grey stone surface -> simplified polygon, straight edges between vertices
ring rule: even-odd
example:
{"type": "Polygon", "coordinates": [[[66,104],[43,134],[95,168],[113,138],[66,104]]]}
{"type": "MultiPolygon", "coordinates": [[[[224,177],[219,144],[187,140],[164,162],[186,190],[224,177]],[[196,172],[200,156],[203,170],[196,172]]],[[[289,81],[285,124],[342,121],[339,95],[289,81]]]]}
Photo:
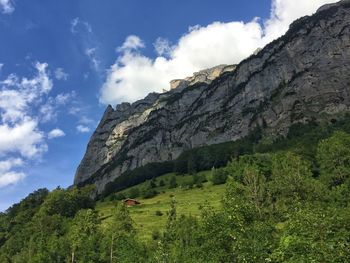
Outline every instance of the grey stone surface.
{"type": "Polygon", "coordinates": [[[201,71],[186,79],[173,81],[171,91],[160,94],[152,93],[145,98],[132,104],[123,103],[114,108],[108,106],[88,145],[86,153],[77,170],[74,184],[96,183],[98,193],[102,192],[106,184],[119,176],[125,171],[150,163],[176,159],[183,151],[200,146],[235,140],[247,135],[257,125],[266,125],[266,133],[275,134],[285,134],[292,123],[319,119],[328,114],[335,114],[349,110],[350,102],[350,8],[349,0],[321,8],[314,16],[301,18],[292,24],[287,34],[271,43],[236,66],[219,66],[212,69],[201,71]]]}

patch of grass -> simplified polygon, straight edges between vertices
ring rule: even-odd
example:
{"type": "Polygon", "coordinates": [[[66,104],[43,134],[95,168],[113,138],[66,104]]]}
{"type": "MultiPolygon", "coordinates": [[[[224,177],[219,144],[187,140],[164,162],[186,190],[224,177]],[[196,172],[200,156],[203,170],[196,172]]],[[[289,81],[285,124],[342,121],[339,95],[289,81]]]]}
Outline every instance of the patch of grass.
{"type": "MultiPolygon", "coordinates": [[[[181,186],[191,182],[193,176],[189,175],[177,175],[176,178],[178,184],[178,188],[169,189],[169,184],[170,178],[175,175],[171,173],[157,178],[157,181],[163,180],[166,185],[154,188],[159,194],[153,198],[145,199],[140,198],[136,199],[142,204],[127,208],[130,209],[129,210],[135,226],[141,239],[146,240],[152,239],[152,233],[158,230],[158,231],[162,232],[165,227],[167,219],[167,213],[170,208],[170,203],[173,197],[176,199],[177,205],[177,213],[179,217],[182,214],[186,215],[199,216],[200,214],[200,206],[206,202],[215,208],[220,206],[220,202],[226,185],[217,185],[215,186],[210,182],[203,183],[203,188],[198,188],[188,189],[181,186]],[[160,211],[164,216],[156,216],[160,211]]],[[[97,203],[96,209],[99,211],[103,224],[107,223],[110,217],[113,208],[118,201],[101,201],[97,203]]],[[[209,179],[211,171],[205,171],[198,173],[209,179]]],[[[141,189],[147,186],[148,182],[145,182],[134,187],[141,189]]],[[[126,194],[131,189],[129,188],[119,192],[126,194]]]]}

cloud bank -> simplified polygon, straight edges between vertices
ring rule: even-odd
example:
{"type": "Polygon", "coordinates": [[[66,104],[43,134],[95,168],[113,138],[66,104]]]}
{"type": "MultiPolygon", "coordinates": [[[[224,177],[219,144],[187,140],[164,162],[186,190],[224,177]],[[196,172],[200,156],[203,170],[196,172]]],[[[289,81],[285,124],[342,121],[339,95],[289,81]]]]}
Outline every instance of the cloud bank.
{"type": "Polygon", "coordinates": [[[236,21],[226,23],[215,22],[206,26],[192,26],[173,46],[167,39],[159,38],[155,41],[154,46],[157,56],[153,58],[144,55],[140,52],[145,46],[144,42],[137,36],[133,35],[127,37],[124,43],[116,49],[119,54],[115,62],[108,71],[106,79],[101,88],[99,99],[101,103],[114,105],[123,101],[130,102],[142,98],[150,92],[160,92],[164,89],[168,89],[170,80],[190,76],[194,72],[220,64],[236,64],[253,53],[257,49],[284,34],[288,29],[290,23],[301,16],[313,14],[318,8],[324,4],[337,2],[337,0],[272,0],[270,18],[265,21],[255,18],[247,23],[236,21]]]}
{"type": "Polygon", "coordinates": [[[26,174],[19,170],[28,161],[40,160],[42,154],[46,152],[48,148],[46,138],[51,138],[64,136],[64,132],[58,129],[54,129],[47,135],[40,128],[40,124],[52,120],[56,114],[58,107],[65,104],[71,95],[69,94],[60,94],[55,97],[49,95],[53,87],[53,82],[50,76],[47,63],[41,63],[37,62],[34,66],[36,70],[35,75],[30,78],[24,77],[20,77],[15,74],[11,74],[5,79],[0,82],[0,188],[11,184],[15,184],[25,178],[26,174]]]}

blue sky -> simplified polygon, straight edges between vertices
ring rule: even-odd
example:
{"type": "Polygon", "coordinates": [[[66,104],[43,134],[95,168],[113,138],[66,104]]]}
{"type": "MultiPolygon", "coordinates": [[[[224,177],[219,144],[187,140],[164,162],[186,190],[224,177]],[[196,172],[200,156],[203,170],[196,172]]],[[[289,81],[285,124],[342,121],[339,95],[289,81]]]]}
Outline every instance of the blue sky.
{"type": "Polygon", "coordinates": [[[85,151],[87,143],[107,104],[114,105],[122,101],[132,101],[141,98],[149,92],[168,88],[168,83],[172,78],[185,77],[197,70],[223,63],[232,64],[237,63],[259,48],[286,31],[290,22],[303,15],[312,13],[322,4],[336,1],[318,0],[284,0],[222,0],[218,1],[200,0],[173,1],[155,0],[146,1],[142,0],[74,0],[0,0],[0,211],[23,198],[35,189],[45,187],[52,189],[58,186],[66,187],[72,184],[75,171],[85,151]]]}

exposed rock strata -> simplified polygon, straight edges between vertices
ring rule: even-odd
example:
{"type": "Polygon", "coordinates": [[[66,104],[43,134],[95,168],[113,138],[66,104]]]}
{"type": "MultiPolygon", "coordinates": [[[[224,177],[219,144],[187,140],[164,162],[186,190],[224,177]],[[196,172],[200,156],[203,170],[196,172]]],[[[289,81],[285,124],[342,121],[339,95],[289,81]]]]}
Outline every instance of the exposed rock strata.
{"type": "Polygon", "coordinates": [[[349,110],[350,100],[350,1],[346,0],[334,5],[325,6],[313,16],[301,18],[292,24],[287,34],[268,45],[263,49],[242,62],[236,67],[221,66],[217,69],[199,72],[189,79],[172,81],[173,90],[162,94],[151,93],[144,99],[131,104],[123,103],[117,106],[115,110],[109,105],[99,125],[89,142],[86,153],[77,171],[74,183],[81,184],[95,182],[98,192],[103,191],[105,184],[121,175],[125,171],[150,163],[176,159],[183,151],[199,146],[235,140],[244,136],[257,125],[264,125],[271,134],[285,134],[292,123],[318,119],[327,114],[335,114],[349,110]]]}

